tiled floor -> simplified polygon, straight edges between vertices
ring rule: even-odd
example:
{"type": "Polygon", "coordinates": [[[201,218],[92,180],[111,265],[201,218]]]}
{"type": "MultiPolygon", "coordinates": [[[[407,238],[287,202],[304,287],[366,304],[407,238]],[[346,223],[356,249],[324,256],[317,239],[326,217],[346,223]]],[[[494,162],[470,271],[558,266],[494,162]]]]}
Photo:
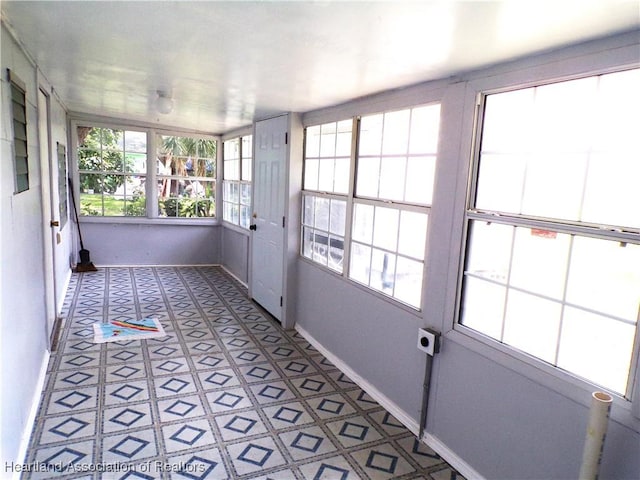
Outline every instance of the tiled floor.
{"type": "Polygon", "coordinates": [[[245,289],[218,267],[104,268],[94,273],[74,274],[65,303],[65,321],[57,352],[51,357],[46,385],[26,461],[35,471],[23,474],[23,478],[142,479],[388,479],[461,479],[455,471],[336,368],[295,331],[284,331],[247,298],[245,289]],[[139,318],[143,316],[159,316],[168,335],[160,339],[101,344],[92,343],[92,323],[103,320],[139,318]]]}

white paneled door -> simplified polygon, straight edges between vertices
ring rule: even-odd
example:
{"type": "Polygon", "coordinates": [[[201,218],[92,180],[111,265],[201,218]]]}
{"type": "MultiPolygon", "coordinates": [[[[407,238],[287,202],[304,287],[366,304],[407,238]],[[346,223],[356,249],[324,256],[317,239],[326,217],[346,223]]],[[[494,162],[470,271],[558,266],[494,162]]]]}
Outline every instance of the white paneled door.
{"type": "Polygon", "coordinates": [[[284,115],[256,123],[254,140],[255,144],[253,190],[253,214],[251,226],[252,234],[251,279],[251,297],[280,321],[282,319],[285,222],[285,212],[287,141],[288,116],[284,115]]]}

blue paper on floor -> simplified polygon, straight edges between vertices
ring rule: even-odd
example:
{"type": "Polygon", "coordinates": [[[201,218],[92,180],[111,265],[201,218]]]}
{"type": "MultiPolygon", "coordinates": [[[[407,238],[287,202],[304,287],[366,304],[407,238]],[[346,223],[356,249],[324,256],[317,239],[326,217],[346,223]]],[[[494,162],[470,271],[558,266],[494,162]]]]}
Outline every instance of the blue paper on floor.
{"type": "Polygon", "coordinates": [[[124,321],[114,320],[107,323],[97,323],[93,324],[94,334],[94,343],[101,343],[132,340],[157,338],[165,336],[166,334],[159,320],[154,318],[145,318],[137,320],[128,320],[124,321]]]}

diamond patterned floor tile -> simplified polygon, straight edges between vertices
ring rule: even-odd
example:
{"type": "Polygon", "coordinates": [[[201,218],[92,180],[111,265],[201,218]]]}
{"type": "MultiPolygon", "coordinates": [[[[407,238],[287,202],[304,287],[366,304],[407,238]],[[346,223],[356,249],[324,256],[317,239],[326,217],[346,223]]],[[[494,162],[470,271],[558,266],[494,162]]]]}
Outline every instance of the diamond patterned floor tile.
{"type": "Polygon", "coordinates": [[[165,446],[167,452],[173,452],[196,448],[200,448],[216,443],[210,426],[206,419],[190,420],[188,422],[168,425],[163,427],[163,434],[165,446]]]}
{"type": "Polygon", "coordinates": [[[289,453],[294,460],[301,460],[337,451],[336,447],[326,435],[319,426],[312,426],[298,430],[288,431],[279,435],[280,439],[287,449],[289,453]]]}
{"type": "Polygon", "coordinates": [[[267,429],[264,425],[259,415],[256,411],[241,411],[243,412],[217,416],[215,420],[217,424],[222,436],[225,441],[230,441],[240,439],[247,437],[266,433],[267,429]]]}
{"type": "Polygon", "coordinates": [[[72,275],[62,308],[67,317],[62,326],[58,350],[50,358],[42,401],[25,461],[30,462],[126,464],[131,469],[117,473],[47,472],[22,474],[22,480],[61,478],[76,480],[148,479],[312,480],[368,480],[398,477],[403,480],[465,480],[426,445],[419,443],[411,433],[307,341],[298,331],[283,331],[277,322],[247,298],[247,290],[218,267],[101,267],[98,272],[72,275]],[[167,334],[162,338],[93,344],[92,324],[109,320],[138,318],[140,314],[158,318],[167,334]]]}
{"type": "Polygon", "coordinates": [[[402,455],[389,444],[383,444],[368,448],[351,453],[351,455],[365,472],[367,472],[371,478],[382,479],[386,479],[395,478],[416,471],[402,456],[402,455]]]}
{"type": "Polygon", "coordinates": [[[154,431],[150,429],[140,431],[130,432],[109,436],[103,437],[102,448],[102,460],[106,463],[126,462],[135,461],[145,458],[154,458],[157,454],[157,449],[154,431]]]}
{"type": "Polygon", "coordinates": [[[236,444],[232,444],[226,447],[229,454],[232,460],[234,468],[238,475],[243,475],[284,465],[286,461],[278,449],[277,445],[271,437],[266,437],[236,444]]]}

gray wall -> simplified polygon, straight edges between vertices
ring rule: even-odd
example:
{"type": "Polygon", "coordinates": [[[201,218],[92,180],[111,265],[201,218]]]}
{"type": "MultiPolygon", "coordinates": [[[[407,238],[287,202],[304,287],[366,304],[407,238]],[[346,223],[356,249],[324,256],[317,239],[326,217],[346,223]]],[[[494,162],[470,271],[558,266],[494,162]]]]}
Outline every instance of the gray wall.
{"type": "Polygon", "coordinates": [[[85,249],[90,251],[91,261],[97,265],[203,265],[220,263],[220,239],[222,227],[216,225],[170,224],[165,225],[157,223],[112,223],[83,221],[81,218],[81,227],[85,249]]]}
{"type": "MultiPolygon", "coordinates": [[[[298,259],[298,324],[326,349],[369,383],[411,419],[413,426],[418,422],[425,359],[416,349],[418,326],[430,326],[444,333],[442,352],[435,361],[428,417],[427,440],[443,448],[459,465],[486,478],[577,479],[584,441],[591,394],[597,387],[547,369],[540,363],[500,351],[471,332],[454,328],[458,272],[463,234],[464,213],[476,94],[481,91],[560,79],[638,64],[640,43],[639,31],[502,65],[437,84],[391,92],[305,115],[304,124],[315,124],[384,109],[398,109],[409,103],[425,103],[437,95],[442,107],[440,142],[433,206],[430,217],[425,290],[425,310],[417,316],[303,259],[298,259]]],[[[613,405],[601,472],[601,478],[640,478],[640,420],[632,415],[630,402],[617,398],[613,405]]]]}
{"type": "Polygon", "coordinates": [[[221,258],[221,262],[224,267],[241,281],[247,285],[248,281],[249,238],[249,233],[241,232],[235,228],[223,227],[221,235],[222,253],[221,258]]]}

